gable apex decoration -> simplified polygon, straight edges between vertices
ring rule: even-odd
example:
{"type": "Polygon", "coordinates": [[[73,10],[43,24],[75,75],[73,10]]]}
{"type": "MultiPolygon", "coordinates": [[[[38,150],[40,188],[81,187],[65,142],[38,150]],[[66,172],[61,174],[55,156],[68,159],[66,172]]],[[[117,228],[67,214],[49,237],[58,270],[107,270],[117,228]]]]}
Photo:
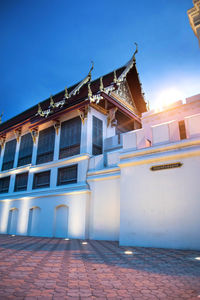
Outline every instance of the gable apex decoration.
{"type": "Polygon", "coordinates": [[[128,73],[133,67],[136,62],[135,56],[138,52],[138,45],[135,41],[136,49],[132,57],[128,63],[127,64],[125,69],[119,77],[117,81],[119,83],[123,81],[126,77],[128,73]]]}

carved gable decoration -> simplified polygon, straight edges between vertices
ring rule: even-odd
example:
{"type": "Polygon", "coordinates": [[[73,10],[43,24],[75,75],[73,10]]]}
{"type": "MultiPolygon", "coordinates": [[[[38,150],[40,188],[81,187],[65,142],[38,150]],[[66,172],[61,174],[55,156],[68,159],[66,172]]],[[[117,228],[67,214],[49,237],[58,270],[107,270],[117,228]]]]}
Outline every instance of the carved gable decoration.
{"type": "Polygon", "coordinates": [[[118,88],[114,93],[115,93],[126,102],[130,105],[134,107],[135,107],[134,103],[132,99],[131,94],[129,90],[129,88],[126,80],[125,80],[121,82],[120,81],[118,88]]]}

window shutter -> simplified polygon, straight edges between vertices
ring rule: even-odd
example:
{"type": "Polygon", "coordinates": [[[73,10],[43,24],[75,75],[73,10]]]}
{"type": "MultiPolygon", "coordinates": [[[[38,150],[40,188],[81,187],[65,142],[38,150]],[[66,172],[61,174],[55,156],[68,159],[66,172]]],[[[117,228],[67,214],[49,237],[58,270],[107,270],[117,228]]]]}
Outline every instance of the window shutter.
{"type": "Polygon", "coordinates": [[[39,164],[51,161],[53,160],[54,149],[55,139],[55,131],[54,127],[51,127],[44,130],[40,131],[39,136],[38,146],[37,155],[37,162],[35,163],[39,164]]]}
{"type": "Polygon", "coordinates": [[[23,191],[27,189],[28,175],[27,171],[26,173],[18,174],[16,175],[15,184],[15,191],[23,191]]]}
{"type": "Polygon", "coordinates": [[[1,178],[0,181],[0,193],[8,193],[9,190],[10,176],[6,176],[8,177],[1,178]]]}
{"type": "Polygon", "coordinates": [[[79,117],[63,122],[61,126],[60,146],[59,159],[64,158],[66,157],[75,155],[80,153],[81,130],[81,121],[79,117]]]}
{"type": "Polygon", "coordinates": [[[21,137],[20,149],[19,151],[18,166],[22,166],[28,164],[30,164],[32,159],[33,143],[33,141],[30,133],[27,134],[21,137]]]}
{"type": "Polygon", "coordinates": [[[102,154],[103,138],[103,124],[102,120],[99,119],[94,116],[93,117],[93,145],[92,149],[93,155],[97,155],[102,154]]]}
{"type": "Polygon", "coordinates": [[[76,183],[77,181],[77,165],[74,165],[72,166],[61,168],[58,169],[58,172],[57,185],[63,185],[72,183],[76,183]]]}
{"type": "Polygon", "coordinates": [[[6,143],[5,148],[4,156],[3,161],[2,171],[5,170],[7,170],[13,168],[14,160],[15,156],[16,144],[16,139],[12,140],[6,143]]]}
{"type": "Polygon", "coordinates": [[[47,171],[43,172],[34,174],[33,190],[34,189],[48,187],[50,186],[50,171],[47,171]]]}

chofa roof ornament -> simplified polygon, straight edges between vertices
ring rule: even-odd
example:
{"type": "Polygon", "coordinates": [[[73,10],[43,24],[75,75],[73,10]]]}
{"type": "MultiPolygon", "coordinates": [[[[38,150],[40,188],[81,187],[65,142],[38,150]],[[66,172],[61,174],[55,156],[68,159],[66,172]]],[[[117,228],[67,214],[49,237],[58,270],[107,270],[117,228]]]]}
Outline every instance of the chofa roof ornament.
{"type": "Polygon", "coordinates": [[[79,93],[80,90],[82,86],[91,81],[91,73],[94,67],[94,63],[92,60],[92,65],[87,76],[70,92],[69,97],[73,96],[79,93]]]}
{"type": "Polygon", "coordinates": [[[38,111],[36,115],[36,116],[39,115],[39,116],[47,118],[48,117],[50,113],[51,113],[53,112],[49,109],[48,109],[44,111],[42,109],[40,105],[40,102],[38,105],[38,111]]]}
{"type": "Polygon", "coordinates": [[[0,125],[2,122],[3,111],[0,116],[0,125]]]}
{"type": "Polygon", "coordinates": [[[127,75],[128,73],[132,68],[135,64],[136,60],[135,56],[138,52],[138,45],[135,41],[136,49],[132,57],[128,63],[127,64],[125,69],[122,73],[117,80],[118,83],[122,82],[127,75]]]}

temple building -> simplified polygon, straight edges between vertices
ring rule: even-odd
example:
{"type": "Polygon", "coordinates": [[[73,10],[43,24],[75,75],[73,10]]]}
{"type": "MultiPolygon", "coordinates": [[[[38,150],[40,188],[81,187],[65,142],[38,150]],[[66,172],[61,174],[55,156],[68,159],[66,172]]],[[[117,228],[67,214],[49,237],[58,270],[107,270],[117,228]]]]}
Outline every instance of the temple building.
{"type": "Polygon", "coordinates": [[[194,33],[198,39],[199,43],[199,47],[200,45],[200,0],[193,0],[193,5],[195,6],[187,11],[190,23],[191,26],[194,33]]]}
{"type": "Polygon", "coordinates": [[[126,245],[189,249],[200,249],[199,187],[200,151],[200,95],[188,98],[185,104],[180,101],[160,111],[149,111],[143,95],[135,61],[136,50],[133,56],[126,65],[93,81],[91,80],[93,65],[88,74],[82,81],[34,106],[0,125],[0,140],[1,146],[0,169],[0,234],[67,238],[111,240],[119,241],[120,245],[126,245]]]}

